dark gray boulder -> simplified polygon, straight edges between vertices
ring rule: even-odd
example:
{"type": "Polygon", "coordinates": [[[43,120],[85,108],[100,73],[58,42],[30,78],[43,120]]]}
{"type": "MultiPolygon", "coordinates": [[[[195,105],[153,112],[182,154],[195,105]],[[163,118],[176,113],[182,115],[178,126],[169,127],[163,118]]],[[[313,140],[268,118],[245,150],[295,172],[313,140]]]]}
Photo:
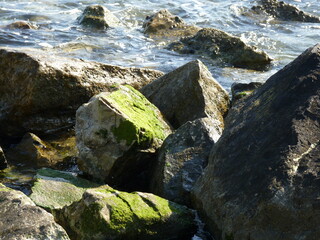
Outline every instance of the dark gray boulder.
{"type": "Polygon", "coordinates": [[[7,166],[7,161],[5,155],[1,146],[0,147],[0,170],[5,169],[7,166]]]}
{"type": "Polygon", "coordinates": [[[168,48],[183,54],[204,54],[214,59],[221,59],[222,61],[232,65],[236,67],[252,69],[259,70],[263,70],[267,68],[272,60],[265,52],[257,49],[256,47],[245,44],[240,38],[229,34],[220,30],[212,28],[202,28],[196,35],[189,37],[181,38],[179,42],[175,42],[169,45],[168,48]]]}
{"type": "Polygon", "coordinates": [[[156,105],[173,127],[177,128],[185,123],[199,118],[210,117],[219,121],[221,129],[223,129],[223,118],[229,107],[229,98],[228,94],[218,82],[213,77],[205,65],[200,60],[195,60],[184,65],[152,82],[144,87],[140,90],[152,103],[156,105]]]}
{"type": "Polygon", "coordinates": [[[320,166],[320,126],[320,43],[307,50],[292,62],[268,79],[266,83],[258,89],[250,96],[236,104],[230,111],[226,119],[226,127],[220,139],[214,146],[210,156],[208,166],[195,185],[193,195],[194,206],[199,209],[216,239],[287,240],[318,239],[320,232],[319,228],[320,218],[320,180],[319,176],[320,166]]]}
{"type": "Polygon", "coordinates": [[[263,0],[259,2],[261,3],[261,5],[255,6],[252,7],[252,10],[257,13],[261,14],[262,13],[269,15],[277,19],[285,21],[291,21],[308,22],[319,23],[320,21],[320,17],[309,14],[302,11],[295,6],[284,2],[283,1],[271,0],[263,0]]]}
{"type": "Polygon", "coordinates": [[[189,121],[176,130],[177,131],[167,137],[159,151],[158,160],[154,169],[154,173],[151,186],[151,191],[158,195],[175,202],[190,206],[190,193],[196,181],[201,175],[204,169],[207,165],[210,151],[221,135],[221,129],[218,121],[208,118],[203,118],[192,121],[189,121]]]}

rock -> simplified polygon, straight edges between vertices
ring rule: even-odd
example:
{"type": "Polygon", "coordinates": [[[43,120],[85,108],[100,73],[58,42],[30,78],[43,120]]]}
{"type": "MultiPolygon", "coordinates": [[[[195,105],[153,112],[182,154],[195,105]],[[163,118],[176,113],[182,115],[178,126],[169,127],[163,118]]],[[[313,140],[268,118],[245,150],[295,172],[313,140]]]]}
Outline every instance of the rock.
{"type": "Polygon", "coordinates": [[[219,121],[221,129],[223,129],[224,122],[223,117],[228,111],[229,103],[229,98],[228,94],[217,81],[213,79],[211,74],[204,64],[201,61],[198,60],[192,61],[154,81],[142,88],[141,91],[151,102],[157,106],[165,117],[176,129],[188,121],[192,121],[199,118],[210,117],[219,121]]]}
{"type": "Polygon", "coordinates": [[[219,138],[221,134],[220,122],[209,118],[202,118],[194,121],[190,121],[186,123],[179,128],[172,134],[167,137],[159,151],[157,164],[154,170],[154,175],[152,185],[152,189],[154,193],[174,202],[190,206],[190,193],[196,181],[202,173],[207,164],[210,151],[214,144],[219,138]]]}
{"type": "Polygon", "coordinates": [[[245,68],[257,70],[263,70],[267,68],[272,60],[265,52],[257,49],[256,47],[247,45],[239,38],[217,29],[211,28],[202,28],[196,35],[189,37],[181,38],[179,42],[172,43],[168,47],[169,49],[185,54],[204,54],[214,59],[220,59],[227,63],[240,68],[245,68]]]}
{"type": "Polygon", "coordinates": [[[318,239],[319,235],[320,210],[319,189],[320,181],[319,177],[320,165],[320,130],[319,126],[320,118],[320,44],[307,50],[296,59],[267,80],[265,84],[255,91],[252,95],[240,102],[231,109],[226,119],[226,127],[221,137],[212,150],[207,168],[197,182],[194,188],[194,201],[196,208],[200,210],[216,239],[286,240],[299,239],[318,239]]]}
{"type": "Polygon", "coordinates": [[[66,139],[53,140],[54,145],[52,145],[48,142],[43,141],[39,137],[32,133],[26,133],[22,139],[20,143],[8,150],[7,154],[9,162],[17,163],[38,168],[43,167],[54,167],[58,164],[64,162],[66,159],[77,156],[77,153],[75,137],[70,137],[66,139]]]}
{"type": "Polygon", "coordinates": [[[7,166],[7,161],[5,155],[1,146],[0,147],[0,170],[5,169],[7,166]]]}
{"type": "Polygon", "coordinates": [[[112,91],[99,94],[93,97],[88,103],[83,105],[77,110],[76,123],[76,130],[77,144],[79,151],[79,160],[78,162],[80,169],[97,179],[121,188],[126,186],[126,190],[131,184],[135,185],[138,182],[139,176],[142,172],[147,171],[152,161],[148,158],[154,155],[155,150],[159,148],[164,140],[171,132],[170,128],[163,119],[161,114],[158,109],[145,98],[142,94],[131,87],[127,86],[120,86],[112,91]]]}
{"type": "Polygon", "coordinates": [[[156,13],[151,16],[147,16],[145,22],[143,23],[144,33],[149,35],[151,37],[182,37],[191,36],[197,33],[200,29],[199,27],[191,25],[187,25],[184,20],[179,17],[172,14],[166,9],[162,9],[156,13]]]}
{"type": "Polygon", "coordinates": [[[106,8],[100,5],[92,5],[86,7],[82,15],[78,18],[78,22],[83,25],[96,28],[103,29],[111,27],[116,27],[121,25],[121,24],[120,20],[116,17],[106,8]]]}
{"type": "Polygon", "coordinates": [[[232,84],[231,88],[232,98],[232,102],[233,104],[238,100],[247,96],[251,95],[255,90],[261,86],[262,86],[262,83],[258,82],[251,82],[249,83],[236,83],[232,84]]]}
{"type": "Polygon", "coordinates": [[[303,12],[295,6],[290,4],[288,4],[282,1],[272,0],[261,0],[261,5],[257,6],[253,6],[252,9],[255,12],[259,14],[263,13],[271,16],[280,20],[287,21],[295,21],[306,22],[319,23],[320,21],[320,17],[311,15],[311,14],[303,12]]]}
{"type": "Polygon", "coordinates": [[[37,26],[30,23],[31,22],[21,21],[16,21],[18,22],[14,22],[6,26],[5,28],[12,29],[31,29],[35,30],[39,28],[37,26]]]}
{"type": "Polygon", "coordinates": [[[111,239],[137,239],[141,240],[186,239],[190,239],[195,231],[194,212],[187,208],[151,194],[139,192],[129,193],[117,191],[108,186],[103,186],[99,188],[90,189],[85,192],[81,200],[65,207],[56,214],[58,221],[67,229],[69,234],[75,239],[90,239],[94,240],[111,239]]]}
{"type": "Polygon", "coordinates": [[[55,223],[52,215],[41,208],[36,206],[28,197],[21,192],[7,188],[4,185],[0,184],[0,238],[4,240],[11,240],[15,239],[24,240],[70,240],[64,229],[59,224],[55,223]]]}
{"type": "Polygon", "coordinates": [[[49,54],[44,51],[30,50],[24,50],[0,49],[0,96],[0,136],[22,137],[27,132],[31,132],[40,136],[57,131],[73,127],[75,122],[75,112],[82,104],[86,102],[94,95],[107,90],[115,84],[128,84],[133,86],[139,88],[162,75],[162,73],[157,71],[138,68],[127,68],[86,61],[78,59],[74,59],[59,57],[49,54]]]}
{"type": "Polygon", "coordinates": [[[31,200],[37,205],[46,209],[50,209],[50,210],[63,208],[65,206],[69,206],[74,202],[78,201],[82,198],[82,194],[89,188],[99,187],[100,186],[96,183],[91,182],[85,179],[80,178],[69,172],[58,171],[52,169],[44,168],[37,171],[36,180],[32,189],[32,193],[30,196],[31,200]]]}

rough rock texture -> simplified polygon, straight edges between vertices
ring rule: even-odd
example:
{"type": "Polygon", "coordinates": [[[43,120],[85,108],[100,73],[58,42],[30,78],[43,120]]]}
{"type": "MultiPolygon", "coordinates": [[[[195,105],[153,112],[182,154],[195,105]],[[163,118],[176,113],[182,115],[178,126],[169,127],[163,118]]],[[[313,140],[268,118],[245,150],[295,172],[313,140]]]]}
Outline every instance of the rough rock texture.
{"type": "Polygon", "coordinates": [[[7,161],[5,155],[1,146],[0,147],[0,170],[5,169],[7,166],[7,161]]]}
{"type": "Polygon", "coordinates": [[[252,82],[250,83],[236,83],[232,84],[231,88],[232,98],[232,104],[233,104],[238,100],[247,96],[251,95],[255,90],[261,86],[262,86],[263,83],[257,82],[252,82]]]}
{"type": "Polygon", "coordinates": [[[156,13],[151,16],[147,16],[145,22],[143,23],[144,33],[148,34],[151,37],[159,36],[172,38],[173,37],[182,37],[191,36],[197,33],[200,29],[199,27],[191,25],[187,25],[184,20],[179,17],[172,14],[166,9],[163,9],[156,13]]]}
{"type": "Polygon", "coordinates": [[[21,21],[17,21],[5,26],[5,28],[12,29],[38,29],[38,27],[37,26],[30,23],[31,22],[21,21]]]}
{"type": "Polygon", "coordinates": [[[106,28],[113,27],[121,26],[121,23],[119,19],[115,16],[106,8],[100,5],[93,5],[86,7],[84,11],[81,16],[77,19],[80,24],[91,27],[102,29],[106,28]]]}
{"type": "Polygon", "coordinates": [[[220,139],[215,145],[209,158],[209,163],[204,173],[195,185],[194,198],[195,205],[201,211],[216,239],[285,240],[314,240],[319,238],[320,208],[320,180],[319,176],[320,166],[320,153],[319,149],[320,137],[320,44],[307,50],[295,60],[267,80],[268,81],[250,96],[242,100],[231,109],[226,121],[226,127],[220,139]]]}
{"type": "Polygon", "coordinates": [[[19,144],[18,144],[7,151],[7,157],[9,162],[21,164],[34,167],[55,167],[57,164],[62,163],[72,157],[76,157],[77,153],[75,137],[64,138],[56,140],[52,140],[52,143],[43,141],[39,137],[32,133],[26,133],[19,144]]]}
{"type": "Polygon", "coordinates": [[[190,193],[196,181],[201,175],[208,162],[209,153],[212,148],[214,143],[218,140],[222,132],[218,121],[208,118],[202,118],[194,121],[190,121],[181,126],[177,131],[167,137],[159,151],[158,160],[157,164],[154,170],[154,174],[151,188],[152,192],[165,198],[172,201],[189,206],[190,204],[190,193]]]}
{"type": "Polygon", "coordinates": [[[290,4],[288,4],[282,1],[272,0],[261,0],[261,5],[252,7],[252,10],[257,13],[265,13],[271,16],[280,20],[287,21],[293,21],[308,22],[319,23],[320,21],[320,17],[309,14],[302,11],[296,7],[290,4]]]}
{"type": "Polygon", "coordinates": [[[83,195],[82,200],[64,208],[56,213],[55,215],[58,220],[67,230],[70,235],[75,239],[83,240],[84,239],[100,240],[109,239],[118,240],[123,239],[156,240],[171,239],[190,239],[195,232],[194,217],[194,212],[187,208],[151,194],[139,192],[129,193],[117,191],[106,185],[99,188],[87,190],[83,195]]]}
{"type": "Polygon", "coordinates": [[[216,80],[214,80],[211,74],[206,67],[201,61],[197,60],[188,63],[177,69],[165,75],[142,88],[141,91],[151,102],[157,106],[171,124],[176,128],[177,128],[185,123],[199,118],[210,117],[220,121],[220,126],[223,130],[223,117],[228,110],[229,104],[229,98],[228,94],[216,80]]]}
{"type": "Polygon", "coordinates": [[[65,128],[69,128],[73,126],[75,122],[75,113],[78,107],[89,100],[92,96],[102,91],[105,91],[115,84],[128,84],[138,88],[161,76],[161,72],[146,69],[132,68],[126,68],[93,62],[89,62],[78,59],[74,59],[57,57],[42,51],[30,50],[17,51],[10,49],[0,49],[0,135],[18,136],[22,137],[27,132],[32,132],[38,135],[55,131],[65,128]]]}
{"type": "Polygon", "coordinates": [[[82,198],[82,194],[89,188],[97,187],[100,185],[81,178],[77,177],[71,173],[44,168],[37,171],[36,180],[32,189],[32,193],[30,196],[31,200],[37,205],[46,209],[60,209],[66,206],[70,205],[74,202],[78,201],[82,198]]]}
{"type": "Polygon", "coordinates": [[[54,219],[52,215],[41,208],[36,206],[28,197],[21,192],[7,188],[0,183],[0,239],[5,240],[68,240],[69,238],[66,232],[61,226],[54,222],[54,219]]]}
{"type": "Polygon", "coordinates": [[[158,109],[145,98],[141,93],[129,86],[119,86],[112,91],[99,94],[93,97],[88,103],[83,105],[77,110],[76,129],[77,144],[79,151],[79,166],[82,170],[95,178],[118,187],[128,186],[137,182],[141,173],[145,171],[152,162],[149,158],[161,145],[164,139],[171,133],[171,129],[163,119],[161,114],[158,109]]]}
{"type": "Polygon", "coordinates": [[[239,38],[217,29],[211,28],[202,28],[196,35],[189,37],[181,38],[179,42],[171,43],[168,48],[177,52],[186,54],[205,54],[214,59],[219,59],[236,67],[260,70],[266,69],[269,65],[272,59],[263,51],[257,49],[256,47],[247,45],[239,38]]]}

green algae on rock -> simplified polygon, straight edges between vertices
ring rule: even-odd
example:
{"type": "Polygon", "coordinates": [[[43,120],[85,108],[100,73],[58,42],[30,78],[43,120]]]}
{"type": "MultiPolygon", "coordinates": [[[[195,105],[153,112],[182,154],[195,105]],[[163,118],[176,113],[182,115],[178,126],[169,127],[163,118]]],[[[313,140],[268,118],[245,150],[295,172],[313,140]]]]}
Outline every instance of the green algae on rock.
{"type": "Polygon", "coordinates": [[[36,205],[48,209],[58,209],[71,204],[76,201],[80,200],[84,192],[89,188],[93,188],[99,186],[98,184],[89,181],[72,175],[72,173],[54,170],[52,169],[44,168],[37,171],[36,180],[32,189],[32,193],[30,197],[36,205]]]}
{"type": "Polygon", "coordinates": [[[119,183],[131,176],[138,176],[150,163],[149,158],[161,145],[166,136],[171,133],[171,128],[162,117],[160,111],[152,104],[139,92],[129,86],[120,86],[113,88],[112,92],[103,92],[93,97],[89,102],[78,109],[76,119],[76,132],[77,144],[79,151],[79,168],[99,180],[105,181],[109,184],[119,183]]]}
{"type": "Polygon", "coordinates": [[[56,215],[58,222],[68,229],[70,236],[79,239],[91,239],[95,240],[102,239],[177,239],[187,239],[193,235],[195,230],[194,215],[193,211],[185,207],[156,196],[152,194],[139,192],[129,193],[118,191],[106,185],[98,188],[90,189],[85,192],[81,200],[56,211],[56,215]]]}

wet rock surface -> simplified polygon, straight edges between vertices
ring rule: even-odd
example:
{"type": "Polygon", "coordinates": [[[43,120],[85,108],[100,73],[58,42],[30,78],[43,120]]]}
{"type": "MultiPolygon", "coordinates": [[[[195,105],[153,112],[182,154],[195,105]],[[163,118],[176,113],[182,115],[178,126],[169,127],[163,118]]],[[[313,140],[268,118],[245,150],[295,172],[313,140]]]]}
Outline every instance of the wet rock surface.
{"type": "Polygon", "coordinates": [[[320,21],[320,17],[309,14],[302,11],[295,6],[284,2],[283,1],[271,0],[264,0],[260,1],[260,5],[252,7],[253,11],[260,14],[264,13],[280,20],[285,21],[291,21],[308,22],[319,23],[320,21]]]}
{"type": "Polygon", "coordinates": [[[14,22],[10,24],[5,26],[5,28],[10,29],[20,29],[24,30],[22,29],[28,30],[26,29],[31,29],[35,30],[39,28],[35,25],[29,22],[23,21],[17,21],[15,22],[14,22]]]}
{"type": "Polygon", "coordinates": [[[262,70],[267,69],[270,64],[272,60],[265,52],[259,50],[255,47],[246,44],[239,38],[217,29],[211,28],[202,28],[196,35],[189,37],[181,38],[180,41],[172,43],[168,47],[168,49],[184,54],[204,54],[214,59],[220,59],[223,61],[236,67],[252,69],[257,70],[262,70]]]}
{"type": "Polygon", "coordinates": [[[22,192],[10,189],[1,184],[0,185],[0,238],[4,240],[10,240],[14,239],[25,240],[69,240],[69,237],[63,228],[55,222],[53,216],[42,208],[38,207],[25,195],[22,192]]]}
{"type": "Polygon", "coordinates": [[[7,161],[5,155],[1,146],[0,147],[0,170],[5,169],[7,166],[7,161]]]}
{"type": "Polygon", "coordinates": [[[278,239],[317,239],[319,235],[318,225],[320,221],[319,198],[319,186],[320,154],[319,150],[320,132],[319,128],[320,114],[320,44],[307,50],[292,62],[267,80],[267,82],[247,98],[240,102],[231,109],[226,119],[226,127],[219,141],[215,144],[209,159],[209,163],[204,173],[195,185],[194,192],[194,203],[204,216],[216,239],[250,239],[255,240],[278,239]]]}
{"type": "Polygon", "coordinates": [[[199,59],[186,64],[175,70],[163,76],[142,88],[141,91],[152,103],[156,105],[173,127],[177,128],[185,123],[199,118],[210,117],[219,121],[221,129],[223,129],[223,117],[228,110],[229,104],[229,98],[228,94],[212,76],[204,64],[199,59]]]}
{"type": "Polygon", "coordinates": [[[162,75],[159,71],[137,68],[127,68],[103,64],[95,62],[88,62],[83,60],[66,58],[49,55],[45,51],[29,50],[25,50],[0,49],[0,86],[0,136],[21,137],[27,132],[31,132],[40,136],[64,129],[68,129],[74,126],[75,122],[75,113],[78,107],[89,100],[92,96],[102,91],[108,90],[113,84],[128,84],[133,86],[139,88],[162,75]]]}

